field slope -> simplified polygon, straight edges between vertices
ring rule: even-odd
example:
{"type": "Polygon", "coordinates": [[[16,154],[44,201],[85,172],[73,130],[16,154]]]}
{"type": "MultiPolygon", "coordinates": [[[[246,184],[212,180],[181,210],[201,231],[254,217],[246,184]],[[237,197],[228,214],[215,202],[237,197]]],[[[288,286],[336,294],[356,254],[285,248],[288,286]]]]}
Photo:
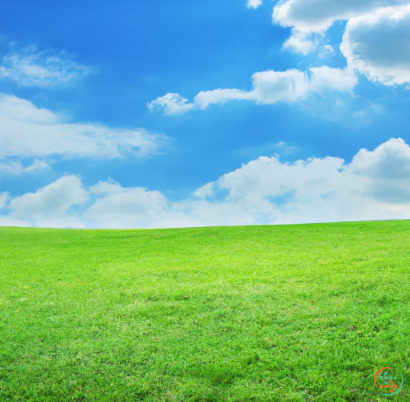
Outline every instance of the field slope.
{"type": "Polygon", "coordinates": [[[398,368],[405,376],[406,382],[402,392],[389,400],[408,400],[410,380],[410,221],[310,225],[208,228],[168,230],[114,231],[89,231],[0,228],[0,401],[325,401],[381,401],[373,384],[373,376],[377,369],[387,366],[398,368]]]}

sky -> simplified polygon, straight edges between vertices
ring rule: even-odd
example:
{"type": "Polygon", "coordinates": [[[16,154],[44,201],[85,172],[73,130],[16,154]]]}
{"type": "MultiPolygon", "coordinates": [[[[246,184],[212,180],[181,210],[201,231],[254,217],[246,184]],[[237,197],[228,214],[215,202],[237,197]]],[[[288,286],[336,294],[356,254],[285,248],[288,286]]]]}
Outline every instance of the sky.
{"type": "Polygon", "coordinates": [[[1,0],[0,5],[0,225],[67,228],[160,228],[232,225],[282,224],[410,218],[410,0],[214,0],[200,1],[76,0],[52,2],[44,0],[1,0]]]}

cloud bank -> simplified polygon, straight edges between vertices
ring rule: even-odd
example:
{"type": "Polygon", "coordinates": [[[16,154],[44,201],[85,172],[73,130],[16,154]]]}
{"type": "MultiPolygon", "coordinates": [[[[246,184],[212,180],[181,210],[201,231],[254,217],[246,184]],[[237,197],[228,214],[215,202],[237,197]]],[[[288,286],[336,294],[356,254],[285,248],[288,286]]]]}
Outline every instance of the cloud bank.
{"type": "Polygon", "coordinates": [[[338,157],[311,158],[290,163],[282,163],[278,156],[262,156],[196,190],[191,198],[171,203],[161,192],[139,187],[127,188],[109,180],[87,188],[76,175],[65,176],[38,191],[15,197],[2,195],[3,213],[0,217],[0,224],[8,224],[55,227],[126,228],[149,228],[296,223],[384,219],[410,219],[410,147],[401,139],[393,138],[372,150],[361,149],[349,163],[338,157]]]}

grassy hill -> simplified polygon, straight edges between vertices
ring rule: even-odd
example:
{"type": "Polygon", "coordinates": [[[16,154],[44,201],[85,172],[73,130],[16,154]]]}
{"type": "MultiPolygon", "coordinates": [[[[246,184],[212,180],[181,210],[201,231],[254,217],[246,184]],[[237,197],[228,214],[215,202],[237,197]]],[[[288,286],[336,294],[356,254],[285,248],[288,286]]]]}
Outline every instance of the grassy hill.
{"type": "Polygon", "coordinates": [[[402,392],[390,400],[408,400],[410,380],[410,221],[335,224],[126,231],[89,231],[0,228],[0,401],[184,401],[381,401],[372,378],[379,367],[394,366],[408,378],[402,392]]]}

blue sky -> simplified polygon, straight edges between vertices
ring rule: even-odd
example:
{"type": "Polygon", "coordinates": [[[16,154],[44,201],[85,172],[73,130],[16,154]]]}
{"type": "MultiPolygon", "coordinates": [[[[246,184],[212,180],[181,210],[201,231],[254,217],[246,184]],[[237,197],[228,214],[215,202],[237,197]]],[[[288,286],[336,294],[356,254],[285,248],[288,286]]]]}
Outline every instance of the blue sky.
{"type": "Polygon", "coordinates": [[[307,0],[260,1],[256,0],[162,1],[56,1],[2,0],[0,8],[0,225],[63,227],[161,227],[316,222],[347,220],[409,218],[410,172],[409,124],[410,86],[410,0],[361,1],[307,0]]]}

